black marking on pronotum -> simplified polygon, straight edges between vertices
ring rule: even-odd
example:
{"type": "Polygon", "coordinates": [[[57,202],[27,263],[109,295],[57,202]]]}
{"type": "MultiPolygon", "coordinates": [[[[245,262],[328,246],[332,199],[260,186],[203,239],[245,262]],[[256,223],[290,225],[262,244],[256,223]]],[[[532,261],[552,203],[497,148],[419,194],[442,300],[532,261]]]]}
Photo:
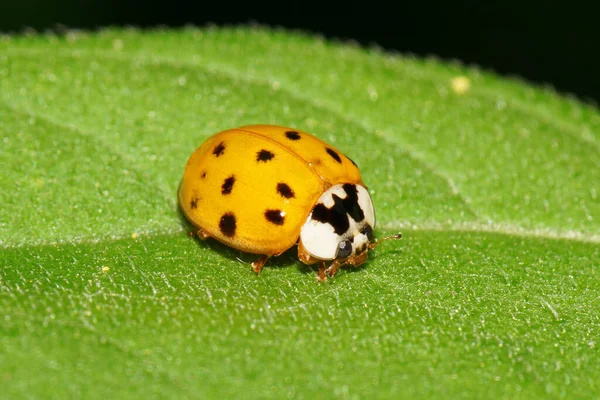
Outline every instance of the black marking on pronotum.
{"type": "Polygon", "coordinates": [[[197,197],[193,197],[190,202],[190,209],[197,209],[199,198],[197,197]]]}
{"type": "Polygon", "coordinates": [[[257,156],[256,161],[259,162],[266,162],[274,158],[275,154],[270,151],[263,149],[261,149],[258,153],[257,151],[257,156]]]}
{"type": "Polygon", "coordinates": [[[236,176],[232,175],[226,179],[225,180],[222,185],[221,190],[221,191],[223,195],[227,195],[231,193],[233,187],[235,182],[235,177],[236,176]]]}
{"type": "Polygon", "coordinates": [[[217,157],[221,156],[224,152],[225,148],[224,142],[220,142],[215,148],[214,147],[213,154],[217,157]]]}
{"type": "Polygon", "coordinates": [[[335,160],[339,163],[342,163],[342,161],[338,153],[332,149],[327,147],[326,150],[327,153],[335,160]]]}
{"type": "Polygon", "coordinates": [[[289,199],[289,198],[293,198],[295,197],[295,193],[294,192],[290,187],[290,186],[285,183],[278,183],[277,186],[277,192],[282,196],[289,199]]]}
{"type": "Polygon", "coordinates": [[[313,209],[311,218],[322,223],[328,223],[333,227],[336,234],[341,235],[348,231],[350,224],[349,225],[348,215],[353,218],[356,222],[361,222],[364,218],[364,213],[358,202],[358,192],[356,186],[352,184],[344,184],[343,188],[346,193],[346,198],[342,199],[335,194],[331,195],[334,201],[334,205],[330,208],[326,207],[323,203],[318,203],[313,209]]]}
{"type": "Polygon", "coordinates": [[[373,230],[371,226],[367,224],[362,230],[361,233],[364,234],[371,242],[373,239],[373,230]]]}
{"type": "Polygon", "coordinates": [[[265,216],[268,221],[276,225],[283,225],[285,218],[281,210],[273,209],[269,209],[265,211],[265,216]]]}
{"type": "Polygon", "coordinates": [[[219,224],[219,227],[222,234],[228,237],[232,237],[235,235],[236,227],[236,218],[234,214],[229,211],[221,216],[219,224]]]}
{"type": "Polygon", "coordinates": [[[311,218],[322,223],[329,224],[333,227],[336,234],[343,235],[349,228],[349,222],[347,214],[340,202],[338,202],[338,197],[334,195],[334,205],[332,208],[328,208],[322,203],[318,203],[313,209],[311,218]]]}
{"type": "Polygon", "coordinates": [[[364,218],[364,213],[360,206],[358,202],[358,191],[355,184],[344,184],[343,188],[347,195],[348,196],[344,199],[342,201],[349,215],[357,222],[361,222],[364,218]]]}
{"type": "Polygon", "coordinates": [[[356,249],[355,253],[357,254],[361,254],[367,251],[367,247],[366,243],[363,243],[361,246],[356,249]]]}
{"type": "Polygon", "coordinates": [[[298,140],[301,138],[300,134],[296,131],[286,131],[285,134],[288,139],[293,140],[298,140]]]}

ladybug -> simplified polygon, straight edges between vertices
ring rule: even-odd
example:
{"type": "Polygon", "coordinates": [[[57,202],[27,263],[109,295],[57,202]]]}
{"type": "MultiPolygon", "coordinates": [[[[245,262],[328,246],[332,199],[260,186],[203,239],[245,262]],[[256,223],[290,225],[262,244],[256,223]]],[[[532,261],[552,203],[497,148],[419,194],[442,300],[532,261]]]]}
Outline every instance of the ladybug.
{"type": "MultiPolygon", "coordinates": [[[[179,205],[184,215],[198,230],[197,234],[202,239],[213,238],[232,248],[245,252],[263,255],[251,265],[257,274],[271,256],[278,256],[293,246],[298,245],[298,258],[307,265],[320,264],[317,279],[323,280],[334,275],[342,265],[358,266],[366,261],[369,250],[375,248],[381,241],[374,241],[375,214],[372,200],[355,163],[335,148],[307,132],[277,125],[249,125],[220,132],[206,139],[188,159],[178,191],[179,205]]],[[[401,233],[383,239],[401,239],[401,233]]]]}

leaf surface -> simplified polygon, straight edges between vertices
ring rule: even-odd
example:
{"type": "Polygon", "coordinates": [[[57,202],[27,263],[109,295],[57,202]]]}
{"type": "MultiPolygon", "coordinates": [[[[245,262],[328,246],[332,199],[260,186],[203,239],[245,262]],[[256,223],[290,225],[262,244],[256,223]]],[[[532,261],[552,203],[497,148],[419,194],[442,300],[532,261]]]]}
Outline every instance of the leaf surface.
{"type": "Polygon", "coordinates": [[[259,28],[189,29],[174,31],[109,30],[53,36],[7,37],[0,39],[0,160],[4,168],[0,188],[0,383],[8,397],[81,397],[300,398],[497,397],[520,398],[596,397],[598,373],[600,226],[600,115],[595,108],[539,88],[460,65],[388,54],[320,40],[306,35],[259,28]],[[376,205],[379,236],[402,230],[404,240],[380,246],[363,268],[343,271],[324,284],[315,283],[315,272],[295,259],[295,249],[270,262],[258,277],[249,270],[252,257],[216,243],[188,238],[189,228],[177,210],[176,191],[187,158],[206,137],[224,129],[252,123],[274,123],[311,131],[357,161],[376,205]]]}

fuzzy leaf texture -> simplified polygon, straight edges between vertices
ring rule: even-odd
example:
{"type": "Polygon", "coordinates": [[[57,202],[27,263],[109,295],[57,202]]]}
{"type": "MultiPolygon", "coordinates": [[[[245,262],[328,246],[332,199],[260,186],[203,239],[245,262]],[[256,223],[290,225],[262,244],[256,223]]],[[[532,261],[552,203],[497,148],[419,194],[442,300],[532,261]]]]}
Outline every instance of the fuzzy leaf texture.
{"type": "Polygon", "coordinates": [[[0,385],[5,398],[435,398],[593,398],[599,396],[600,278],[600,115],[596,108],[540,88],[453,63],[388,54],[290,32],[252,27],[144,31],[111,29],[98,32],[6,37],[0,38],[0,260],[0,385]],[[213,242],[192,239],[177,207],[176,192],[186,160],[207,136],[225,129],[252,123],[282,124],[311,132],[334,145],[357,162],[373,197],[378,219],[377,236],[402,231],[404,239],[380,246],[361,269],[343,271],[322,285],[315,280],[315,271],[297,261],[295,249],[268,263],[259,277],[249,270],[254,258],[213,242]]]}

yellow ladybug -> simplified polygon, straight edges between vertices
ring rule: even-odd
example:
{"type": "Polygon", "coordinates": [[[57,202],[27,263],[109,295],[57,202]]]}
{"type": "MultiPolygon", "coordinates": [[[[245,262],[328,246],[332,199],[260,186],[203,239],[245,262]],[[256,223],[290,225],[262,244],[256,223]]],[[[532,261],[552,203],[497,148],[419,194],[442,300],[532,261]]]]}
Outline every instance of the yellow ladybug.
{"type": "MultiPolygon", "coordinates": [[[[187,219],[199,229],[198,234],[201,239],[213,238],[238,250],[263,256],[251,265],[257,274],[271,256],[277,256],[297,244],[299,260],[309,265],[320,263],[318,278],[322,280],[334,275],[342,265],[361,265],[367,258],[368,250],[376,247],[379,242],[374,242],[375,213],[372,201],[355,163],[339,151],[311,134],[295,129],[272,125],[250,125],[220,132],[208,138],[189,158],[178,192],[179,205],[187,219]],[[328,267],[325,261],[333,261],[328,267]]],[[[383,239],[399,239],[402,235],[398,234],[383,239]]]]}

